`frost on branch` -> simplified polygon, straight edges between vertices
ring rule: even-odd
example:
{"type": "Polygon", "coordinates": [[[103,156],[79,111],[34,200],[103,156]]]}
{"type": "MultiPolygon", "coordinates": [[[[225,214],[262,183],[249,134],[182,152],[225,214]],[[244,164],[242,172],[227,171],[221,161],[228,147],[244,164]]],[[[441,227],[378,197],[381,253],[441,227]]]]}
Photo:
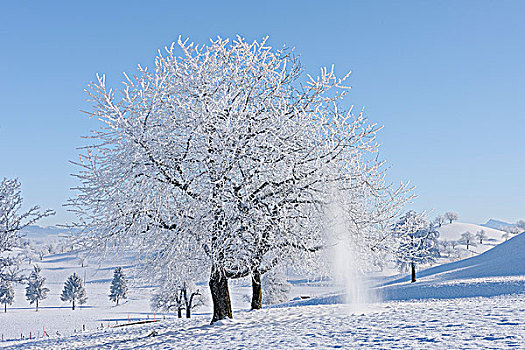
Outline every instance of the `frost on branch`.
{"type": "Polygon", "coordinates": [[[250,43],[240,38],[232,42],[219,38],[204,47],[180,40],[157,57],[152,70],[139,67],[137,75],[125,78],[123,90],[117,92],[106,86],[105,77],[100,75],[90,87],[89,93],[93,106],[90,115],[102,121],[101,127],[92,134],[93,144],[85,148],[78,163],[79,193],[70,200],[70,209],[78,214],[78,224],[86,243],[96,249],[126,245],[139,250],[145,266],[160,269],[199,264],[195,280],[203,269],[207,271],[214,308],[213,321],[232,316],[227,280],[251,276],[253,288],[252,308],[261,306],[261,275],[282,263],[301,267],[319,262],[320,252],[327,243],[325,213],[332,192],[338,193],[343,211],[368,249],[380,250],[387,236],[383,229],[406,199],[407,187],[393,188],[386,183],[383,163],[377,159],[376,132],[381,128],[367,122],[362,112],[355,113],[341,102],[348,91],[344,78],[338,78],[332,69],[321,69],[320,75],[303,81],[300,62],[289,49],[273,50],[267,44],[267,39],[250,43]]]}

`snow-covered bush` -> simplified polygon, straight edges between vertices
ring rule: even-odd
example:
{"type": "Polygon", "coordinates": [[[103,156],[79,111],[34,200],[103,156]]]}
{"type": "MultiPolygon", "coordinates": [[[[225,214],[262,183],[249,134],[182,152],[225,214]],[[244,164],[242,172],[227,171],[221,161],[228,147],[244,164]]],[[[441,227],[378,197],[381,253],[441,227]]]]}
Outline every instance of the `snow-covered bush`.
{"type": "Polygon", "coordinates": [[[118,306],[120,299],[127,299],[127,282],[121,267],[115,267],[114,272],[113,279],[111,283],[110,290],[109,299],[115,302],[118,306]]]}
{"type": "Polygon", "coordinates": [[[47,296],[49,289],[43,286],[46,279],[40,274],[41,268],[35,265],[33,270],[29,276],[26,289],[26,298],[31,304],[36,303],[36,311],[38,311],[39,303],[40,300],[44,300],[47,296]]]}
{"type": "Polygon", "coordinates": [[[85,304],[87,300],[87,296],[83,281],[75,272],[73,275],[69,276],[64,285],[64,287],[60,298],[62,301],[71,302],[72,304],[72,309],[75,310],[77,300],[79,304],[85,304]]]}

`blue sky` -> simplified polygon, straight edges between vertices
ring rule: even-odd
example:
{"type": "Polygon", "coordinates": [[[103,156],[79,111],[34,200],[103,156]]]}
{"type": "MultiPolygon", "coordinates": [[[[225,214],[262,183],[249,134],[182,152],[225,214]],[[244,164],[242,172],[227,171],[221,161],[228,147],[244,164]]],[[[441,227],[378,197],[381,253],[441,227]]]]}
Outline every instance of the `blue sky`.
{"type": "Polygon", "coordinates": [[[381,156],[390,163],[390,181],[410,180],[419,195],[412,207],[416,209],[434,209],[433,215],[452,209],[459,213],[463,221],[478,223],[492,217],[510,221],[525,219],[525,149],[523,143],[525,128],[525,2],[517,1],[171,1],[7,1],[0,3],[0,177],[18,177],[22,183],[25,202],[57,210],[57,216],[41,221],[45,226],[72,219],[63,206],[76,182],[70,175],[76,170],[68,161],[77,159],[77,147],[83,144],[81,137],[99,125],[79,111],[89,109],[84,90],[97,73],[105,73],[113,86],[119,86],[123,72],[133,72],[137,64],[151,65],[157,51],[182,35],[198,43],[206,43],[210,37],[233,37],[238,33],[251,41],[269,35],[272,46],[294,46],[307,72],[316,73],[320,67],[334,64],[339,75],[352,69],[350,103],[365,108],[368,119],[385,126],[379,137],[382,147],[381,156]]]}

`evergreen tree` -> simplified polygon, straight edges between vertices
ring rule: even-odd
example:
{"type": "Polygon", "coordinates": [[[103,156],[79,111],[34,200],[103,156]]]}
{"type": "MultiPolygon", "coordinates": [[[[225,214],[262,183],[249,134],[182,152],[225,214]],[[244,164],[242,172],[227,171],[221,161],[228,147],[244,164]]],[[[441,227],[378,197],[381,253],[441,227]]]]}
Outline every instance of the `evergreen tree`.
{"type": "Polygon", "coordinates": [[[75,273],[69,277],[66,281],[61,296],[62,301],[72,301],[72,310],[75,310],[77,300],[80,305],[86,303],[87,298],[86,291],[84,287],[84,284],[81,278],[75,273]]]}
{"type": "Polygon", "coordinates": [[[114,302],[118,305],[120,299],[127,299],[127,283],[121,267],[115,267],[114,274],[110,289],[109,299],[114,302]]]}
{"type": "Polygon", "coordinates": [[[28,284],[26,288],[26,297],[30,304],[36,303],[36,311],[38,311],[39,303],[40,300],[44,300],[47,296],[48,289],[43,286],[46,279],[40,275],[41,268],[35,265],[33,270],[30,275],[28,280],[28,284]]]}
{"type": "Polygon", "coordinates": [[[7,312],[7,304],[11,305],[13,303],[14,299],[14,290],[10,281],[1,281],[0,284],[0,303],[4,304],[4,312],[7,312]]]}

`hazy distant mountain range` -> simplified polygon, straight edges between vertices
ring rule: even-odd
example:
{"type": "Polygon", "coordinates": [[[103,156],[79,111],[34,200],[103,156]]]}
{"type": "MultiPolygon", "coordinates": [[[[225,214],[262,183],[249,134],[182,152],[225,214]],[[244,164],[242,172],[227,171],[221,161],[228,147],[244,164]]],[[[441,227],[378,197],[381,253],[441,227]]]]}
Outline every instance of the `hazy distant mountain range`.
{"type": "Polygon", "coordinates": [[[510,227],[515,225],[502,221],[494,219],[489,219],[485,224],[481,224],[481,226],[500,230],[506,227],[510,227]]]}
{"type": "MultiPolygon", "coordinates": [[[[27,238],[42,238],[45,236],[64,236],[69,234],[70,232],[68,229],[60,227],[54,226],[50,226],[44,227],[36,225],[30,225],[23,229],[21,233],[27,238]]],[[[484,224],[479,224],[482,226],[493,229],[500,230],[506,227],[514,226],[514,224],[508,223],[500,220],[494,219],[490,219],[484,224]]]]}

